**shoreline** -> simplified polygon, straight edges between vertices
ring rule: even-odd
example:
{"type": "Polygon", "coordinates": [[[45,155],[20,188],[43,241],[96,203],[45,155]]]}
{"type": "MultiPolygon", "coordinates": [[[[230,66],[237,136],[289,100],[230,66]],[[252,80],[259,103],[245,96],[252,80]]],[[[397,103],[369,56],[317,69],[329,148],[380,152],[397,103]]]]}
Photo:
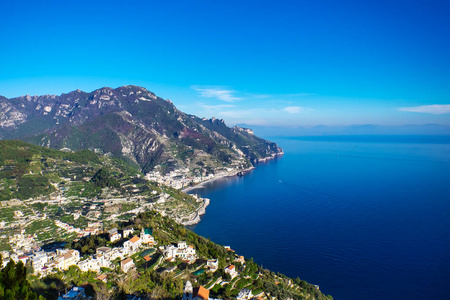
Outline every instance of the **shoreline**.
{"type": "MultiPolygon", "coordinates": [[[[240,172],[244,175],[256,168],[252,167],[250,168],[228,174],[219,175],[213,178],[206,180],[195,185],[182,190],[182,192],[187,193],[195,189],[204,188],[204,184],[210,183],[223,178],[230,177],[239,176],[240,172]]],[[[206,213],[206,209],[210,203],[210,198],[200,198],[204,199],[204,203],[198,208],[196,212],[192,214],[190,218],[186,221],[179,222],[182,226],[190,226],[198,224],[201,220],[201,216],[206,213]]]]}
{"type": "MultiPolygon", "coordinates": [[[[193,186],[191,186],[181,190],[182,192],[187,193],[196,189],[205,188],[205,184],[213,182],[217,180],[222,179],[228,177],[240,176],[244,176],[256,168],[257,167],[253,166],[243,170],[233,172],[229,174],[222,174],[210,179],[201,182],[193,186]]],[[[190,226],[195,225],[201,222],[201,216],[205,214],[207,206],[211,203],[209,198],[201,198],[206,201],[201,205],[189,220],[179,223],[185,226],[190,226]]],[[[264,163],[268,161],[276,158],[283,155],[285,152],[280,152],[272,155],[272,156],[257,160],[257,163],[264,163]]]]}
{"type": "Polygon", "coordinates": [[[204,202],[197,210],[189,220],[180,222],[181,225],[186,226],[190,226],[198,224],[201,220],[201,216],[205,214],[207,206],[209,206],[210,202],[210,199],[208,198],[201,198],[204,199],[204,202]]]}
{"type": "Polygon", "coordinates": [[[243,173],[243,175],[244,175],[255,169],[255,167],[251,167],[243,170],[234,172],[230,174],[223,174],[216,176],[215,177],[201,182],[193,186],[191,186],[181,190],[182,192],[187,193],[188,193],[193,190],[197,189],[204,188],[204,185],[211,182],[228,177],[241,176],[238,174],[243,173]]]}

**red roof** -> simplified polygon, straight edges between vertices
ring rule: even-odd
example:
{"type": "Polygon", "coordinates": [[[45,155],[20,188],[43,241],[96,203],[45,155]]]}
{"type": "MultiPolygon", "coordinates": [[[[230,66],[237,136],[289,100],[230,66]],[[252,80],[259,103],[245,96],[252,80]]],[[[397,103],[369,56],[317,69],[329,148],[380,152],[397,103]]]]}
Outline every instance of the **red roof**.
{"type": "Polygon", "coordinates": [[[129,242],[135,243],[141,239],[137,236],[135,236],[129,240],[131,241],[129,242]]]}
{"type": "Polygon", "coordinates": [[[145,259],[143,260],[150,261],[151,259],[151,257],[147,255],[146,254],[143,258],[145,259]]]}
{"type": "Polygon", "coordinates": [[[199,287],[194,289],[193,292],[193,298],[198,297],[202,299],[209,299],[209,290],[208,290],[202,286],[199,287]]]}
{"type": "Polygon", "coordinates": [[[120,263],[124,265],[130,262],[131,261],[133,260],[130,258],[128,258],[124,260],[120,263]]]}
{"type": "Polygon", "coordinates": [[[103,280],[107,278],[107,275],[106,274],[103,274],[99,275],[96,279],[103,281],[103,280]]]}

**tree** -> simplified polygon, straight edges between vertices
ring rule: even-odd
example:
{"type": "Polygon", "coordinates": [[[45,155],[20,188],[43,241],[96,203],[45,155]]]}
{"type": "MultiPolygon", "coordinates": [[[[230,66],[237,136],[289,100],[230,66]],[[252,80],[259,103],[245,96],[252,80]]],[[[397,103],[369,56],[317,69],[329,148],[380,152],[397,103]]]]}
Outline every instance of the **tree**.
{"type": "MultiPolygon", "coordinates": [[[[26,268],[20,260],[17,264],[12,260],[10,260],[6,267],[0,271],[0,299],[6,299],[4,300],[13,299],[18,299],[37,300],[38,298],[37,294],[31,290],[30,284],[26,278],[27,272],[26,268]]],[[[46,299],[41,296],[39,300],[46,299]]]]}

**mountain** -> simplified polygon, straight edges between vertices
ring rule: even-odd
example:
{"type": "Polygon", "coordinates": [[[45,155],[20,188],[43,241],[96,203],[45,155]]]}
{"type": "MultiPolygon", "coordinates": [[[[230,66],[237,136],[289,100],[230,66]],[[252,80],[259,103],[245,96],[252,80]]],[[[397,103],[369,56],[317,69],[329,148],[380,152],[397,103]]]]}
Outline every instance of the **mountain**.
{"type": "Polygon", "coordinates": [[[238,169],[245,169],[259,161],[281,154],[282,150],[274,143],[262,139],[254,135],[252,131],[241,127],[228,128],[223,120],[199,118],[179,111],[170,100],[164,100],[144,88],[136,86],[124,86],[114,89],[106,87],[88,93],[78,90],[62,95],[25,96],[9,99],[0,96],[0,139],[20,139],[39,145],[57,149],[66,148],[73,150],[90,149],[102,153],[110,153],[140,166],[145,173],[158,165],[167,171],[183,168],[195,169],[199,168],[211,172],[220,167],[232,167],[238,169]]]}

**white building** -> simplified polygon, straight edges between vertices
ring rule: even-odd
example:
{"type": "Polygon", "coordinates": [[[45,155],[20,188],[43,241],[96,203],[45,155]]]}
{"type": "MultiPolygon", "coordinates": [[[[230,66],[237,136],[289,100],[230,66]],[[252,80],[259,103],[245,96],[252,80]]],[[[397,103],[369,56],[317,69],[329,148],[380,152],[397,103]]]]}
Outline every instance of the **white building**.
{"type": "Polygon", "coordinates": [[[100,267],[98,263],[97,259],[89,258],[91,259],[88,259],[78,262],[77,265],[80,269],[81,271],[86,272],[90,271],[94,272],[98,272],[100,271],[100,267]]]}
{"type": "Polygon", "coordinates": [[[239,300],[245,300],[252,299],[253,295],[251,290],[247,289],[242,289],[239,293],[236,299],[239,300]]]}
{"type": "Polygon", "coordinates": [[[139,237],[135,236],[129,240],[125,242],[123,246],[130,252],[128,253],[134,253],[138,250],[142,243],[142,241],[139,237]]]}
{"type": "Polygon", "coordinates": [[[133,234],[134,230],[133,228],[127,228],[123,229],[123,238],[127,238],[129,236],[133,234]]]}
{"type": "Polygon", "coordinates": [[[236,277],[238,274],[234,265],[229,265],[229,266],[225,268],[225,273],[229,274],[231,277],[232,278],[236,277]]]}
{"type": "Polygon", "coordinates": [[[32,257],[31,260],[34,271],[35,275],[36,274],[40,273],[42,269],[48,261],[48,257],[46,253],[42,250],[40,251],[38,251],[34,252],[32,257]]]}
{"type": "Polygon", "coordinates": [[[126,273],[135,266],[133,260],[130,258],[128,258],[122,261],[121,262],[121,270],[125,273],[126,273]]]}
{"type": "Polygon", "coordinates": [[[143,244],[152,245],[154,244],[154,239],[152,235],[152,230],[149,228],[143,229],[145,228],[143,228],[140,235],[140,239],[141,239],[143,244]]]}
{"type": "Polygon", "coordinates": [[[70,266],[75,265],[80,261],[80,255],[79,251],[75,250],[67,250],[57,249],[57,255],[54,259],[55,266],[59,269],[62,270],[67,270],[70,266]]]}
{"type": "Polygon", "coordinates": [[[214,259],[216,260],[208,260],[207,263],[207,267],[211,270],[209,271],[214,272],[218,269],[219,263],[218,259],[214,259]]]}
{"type": "Polygon", "coordinates": [[[122,236],[118,231],[117,228],[114,228],[108,231],[110,240],[110,242],[114,243],[115,242],[121,240],[122,236]]]}
{"type": "Polygon", "coordinates": [[[179,241],[176,248],[174,245],[169,245],[165,247],[164,256],[166,259],[171,260],[177,258],[190,261],[190,262],[195,261],[196,257],[196,251],[193,246],[185,244],[187,243],[183,241],[180,242],[179,241]]]}

